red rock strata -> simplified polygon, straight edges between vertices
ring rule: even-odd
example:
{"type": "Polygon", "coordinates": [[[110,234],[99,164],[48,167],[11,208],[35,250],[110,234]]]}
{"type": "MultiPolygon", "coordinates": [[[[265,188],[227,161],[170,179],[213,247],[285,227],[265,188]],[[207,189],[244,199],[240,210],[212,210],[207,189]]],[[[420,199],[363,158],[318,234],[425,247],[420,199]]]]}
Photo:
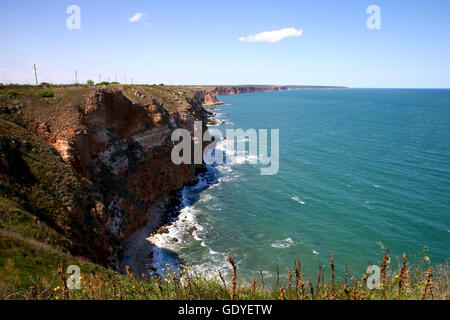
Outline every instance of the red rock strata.
{"type": "Polygon", "coordinates": [[[95,243],[81,243],[81,245],[95,247],[96,261],[99,256],[102,264],[117,267],[123,242],[140,227],[146,224],[148,220],[147,212],[156,201],[181,188],[185,185],[197,183],[197,172],[203,169],[203,165],[173,164],[170,157],[173,144],[170,138],[173,131],[178,128],[185,128],[193,132],[193,120],[203,120],[205,128],[207,112],[201,106],[203,102],[196,96],[190,93],[183,94],[175,108],[169,111],[151,95],[145,104],[134,103],[124,96],[120,90],[114,89],[87,90],[75,106],[66,106],[63,117],[60,111],[56,117],[46,117],[41,116],[34,120],[35,133],[46,141],[57,150],[65,162],[73,167],[78,174],[92,182],[92,189],[86,198],[93,199],[89,212],[95,220],[97,228],[95,232],[102,235],[102,241],[95,243]]]}

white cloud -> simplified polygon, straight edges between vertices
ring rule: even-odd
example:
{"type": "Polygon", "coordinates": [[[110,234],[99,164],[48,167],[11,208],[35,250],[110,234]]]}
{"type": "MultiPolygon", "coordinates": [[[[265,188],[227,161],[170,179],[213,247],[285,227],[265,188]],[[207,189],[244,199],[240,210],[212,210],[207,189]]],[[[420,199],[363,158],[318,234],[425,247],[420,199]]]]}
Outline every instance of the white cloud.
{"type": "Polygon", "coordinates": [[[273,43],[278,42],[288,37],[299,36],[303,33],[301,29],[297,30],[294,28],[283,28],[285,29],[271,31],[267,31],[245,37],[242,37],[238,38],[238,41],[253,42],[266,42],[273,43]]]}
{"type": "Polygon", "coordinates": [[[133,16],[129,18],[129,22],[133,22],[131,23],[137,22],[143,18],[144,17],[144,13],[140,12],[142,13],[137,13],[133,15],[133,16]]]}

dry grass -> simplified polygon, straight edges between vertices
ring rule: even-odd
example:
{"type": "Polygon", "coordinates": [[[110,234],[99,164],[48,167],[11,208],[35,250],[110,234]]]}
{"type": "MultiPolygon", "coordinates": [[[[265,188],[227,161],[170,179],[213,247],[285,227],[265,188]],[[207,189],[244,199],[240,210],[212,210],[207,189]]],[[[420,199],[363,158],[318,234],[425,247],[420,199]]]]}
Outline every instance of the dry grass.
{"type": "MultiPolygon", "coordinates": [[[[387,251],[381,264],[382,270],[380,277],[381,289],[367,289],[368,273],[359,280],[352,276],[350,285],[348,281],[348,266],[343,280],[336,280],[334,270],[334,256],[330,254],[329,280],[323,279],[327,267],[319,265],[317,280],[314,284],[312,279],[304,279],[301,270],[301,260],[295,260],[293,269],[289,269],[286,283],[278,284],[270,289],[264,288],[264,281],[260,270],[260,282],[255,275],[251,284],[239,283],[236,270],[236,266],[231,254],[227,254],[232,273],[229,286],[221,274],[212,279],[207,279],[203,276],[195,273],[185,266],[174,267],[166,264],[163,269],[164,274],[148,274],[136,275],[127,267],[125,275],[97,273],[81,274],[81,290],[69,290],[66,284],[65,267],[61,262],[54,277],[50,280],[39,277],[34,278],[29,290],[15,293],[13,285],[0,292],[0,299],[39,299],[62,300],[70,299],[83,300],[156,300],[166,299],[185,300],[200,300],[205,299],[228,300],[254,299],[263,300],[392,300],[400,299],[427,300],[450,299],[448,272],[448,264],[433,267],[428,261],[424,270],[422,266],[412,266],[408,264],[406,253],[403,257],[403,262],[397,271],[393,270],[389,264],[390,259],[387,251]]],[[[12,284],[19,273],[13,261],[9,259],[1,277],[9,276],[12,284]]]]}

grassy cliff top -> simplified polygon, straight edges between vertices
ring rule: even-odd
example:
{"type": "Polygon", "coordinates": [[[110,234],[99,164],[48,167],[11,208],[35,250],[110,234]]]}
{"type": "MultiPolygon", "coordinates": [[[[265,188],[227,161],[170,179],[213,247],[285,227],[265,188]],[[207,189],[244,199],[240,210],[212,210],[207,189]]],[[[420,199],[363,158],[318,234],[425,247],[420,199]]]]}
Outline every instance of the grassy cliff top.
{"type": "Polygon", "coordinates": [[[131,85],[111,84],[109,85],[85,86],[52,86],[46,87],[26,86],[4,87],[0,88],[0,106],[18,106],[29,107],[27,110],[31,117],[38,119],[40,115],[44,115],[57,116],[67,108],[79,105],[89,96],[100,90],[117,90],[122,91],[123,95],[133,102],[142,104],[152,102],[158,103],[162,105],[170,112],[174,112],[180,104],[186,103],[184,97],[193,98],[196,88],[175,86],[155,85],[131,85]]]}

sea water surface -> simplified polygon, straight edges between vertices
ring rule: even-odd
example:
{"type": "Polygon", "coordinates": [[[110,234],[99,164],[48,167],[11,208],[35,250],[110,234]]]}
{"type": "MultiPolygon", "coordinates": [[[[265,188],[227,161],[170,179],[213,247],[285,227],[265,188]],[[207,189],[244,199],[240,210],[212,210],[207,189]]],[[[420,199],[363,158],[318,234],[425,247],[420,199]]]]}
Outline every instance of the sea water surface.
{"type": "Polygon", "coordinates": [[[170,233],[157,238],[158,247],[166,250],[158,250],[154,260],[167,261],[179,254],[194,270],[212,276],[219,271],[228,275],[229,267],[226,261],[226,252],[231,252],[237,264],[239,275],[245,279],[251,279],[261,269],[267,282],[273,282],[276,276],[276,264],[283,275],[297,257],[301,259],[303,274],[314,279],[319,264],[328,264],[330,252],[334,254],[337,276],[342,278],[347,261],[351,273],[361,276],[369,262],[379,263],[385,247],[390,248],[393,265],[405,251],[412,260],[419,259],[424,249],[433,263],[444,263],[449,256],[450,224],[450,90],[362,89],[343,90],[297,90],[218,97],[226,104],[215,109],[226,123],[217,127],[223,131],[228,128],[280,129],[280,168],[278,174],[271,176],[260,176],[261,165],[227,163],[209,168],[197,186],[185,187],[180,194],[184,205],[176,224],[170,227],[170,233]],[[187,230],[193,226],[198,229],[191,235],[187,230]],[[179,242],[172,242],[174,236],[179,242]]]}

